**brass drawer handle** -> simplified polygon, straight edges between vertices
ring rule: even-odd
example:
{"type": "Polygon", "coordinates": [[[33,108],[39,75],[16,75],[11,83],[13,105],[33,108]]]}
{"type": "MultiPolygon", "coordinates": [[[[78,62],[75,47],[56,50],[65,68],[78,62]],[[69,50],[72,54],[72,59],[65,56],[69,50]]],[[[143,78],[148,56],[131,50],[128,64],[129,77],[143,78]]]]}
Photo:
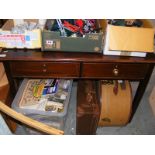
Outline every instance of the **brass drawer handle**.
{"type": "Polygon", "coordinates": [[[119,70],[116,68],[115,69],[114,67],[113,72],[116,77],[119,73],[119,70]]]}
{"type": "Polygon", "coordinates": [[[46,64],[43,64],[43,67],[46,67],[46,64]]]}
{"type": "Polygon", "coordinates": [[[43,69],[43,72],[47,72],[47,69],[43,69]]]}

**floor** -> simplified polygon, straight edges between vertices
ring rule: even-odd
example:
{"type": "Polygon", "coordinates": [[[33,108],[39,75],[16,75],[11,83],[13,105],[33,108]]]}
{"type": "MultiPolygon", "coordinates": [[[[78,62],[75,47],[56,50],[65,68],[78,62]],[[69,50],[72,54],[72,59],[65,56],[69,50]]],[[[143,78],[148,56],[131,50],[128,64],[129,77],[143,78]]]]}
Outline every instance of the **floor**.
{"type": "MultiPolygon", "coordinates": [[[[131,122],[127,125],[123,127],[99,127],[96,134],[99,135],[154,135],[155,133],[155,116],[153,115],[151,107],[150,107],[148,99],[149,99],[149,96],[155,84],[155,70],[154,70],[146,90],[144,95],[136,112],[131,122]]],[[[69,106],[68,113],[65,126],[64,133],[65,131],[65,135],[75,135],[76,123],[76,98],[77,84],[75,81],[73,84],[71,97],[69,106]]],[[[17,129],[16,133],[17,135],[26,134],[39,134],[39,133],[32,130],[28,130],[32,132],[30,132],[24,131],[25,127],[21,126],[20,125],[17,129]]],[[[132,87],[133,97],[137,88],[138,82],[133,82],[131,83],[132,87]]]]}

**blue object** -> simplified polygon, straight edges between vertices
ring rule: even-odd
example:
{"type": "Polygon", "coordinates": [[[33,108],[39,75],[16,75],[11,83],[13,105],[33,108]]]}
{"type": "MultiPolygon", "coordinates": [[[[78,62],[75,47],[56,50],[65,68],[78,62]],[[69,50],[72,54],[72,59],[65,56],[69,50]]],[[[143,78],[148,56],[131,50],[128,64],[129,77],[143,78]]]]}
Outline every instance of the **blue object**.
{"type": "Polygon", "coordinates": [[[30,36],[26,35],[25,38],[26,41],[30,41],[30,36]]]}
{"type": "Polygon", "coordinates": [[[0,113],[0,135],[12,135],[12,133],[8,127],[6,123],[0,113]]]}

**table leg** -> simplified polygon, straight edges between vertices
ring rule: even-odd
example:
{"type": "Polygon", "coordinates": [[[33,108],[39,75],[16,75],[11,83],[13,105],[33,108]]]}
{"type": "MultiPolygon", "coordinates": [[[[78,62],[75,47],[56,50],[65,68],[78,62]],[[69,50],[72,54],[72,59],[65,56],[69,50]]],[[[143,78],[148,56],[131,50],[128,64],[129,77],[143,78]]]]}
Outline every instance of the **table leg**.
{"type": "Polygon", "coordinates": [[[154,65],[155,64],[150,64],[149,68],[144,79],[140,81],[133,101],[133,108],[131,118],[132,119],[140,103],[140,101],[142,98],[145,91],[150,78],[153,71],[154,65]]]}
{"type": "MultiPolygon", "coordinates": [[[[11,72],[9,67],[9,63],[5,63],[7,62],[3,63],[4,65],[5,70],[9,83],[8,88],[7,92],[8,91],[6,98],[7,99],[3,102],[9,106],[11,106],[11,104],[13,100],[16,93],[15,84],[15,83],[12,76],[11,77],[11,72]]],[[[15,120],[12,118],[4,114],[3,115],[5,120],[11,131],[14,133],[16,130],[17,125],[15,120]]],[[[6,93],[5,91],[4,93],[6,93]]]]}
{"type": "Polygon", "coordinates": [[[12,100],[15,96],[17,91],[17,89],[16,83],[13,77],[12,76],[9,64],[8,62],[4,62],[3,64],[4,64],[5,71],[9,82],[10,90],[11,93],[10,93],[12,100]]]}

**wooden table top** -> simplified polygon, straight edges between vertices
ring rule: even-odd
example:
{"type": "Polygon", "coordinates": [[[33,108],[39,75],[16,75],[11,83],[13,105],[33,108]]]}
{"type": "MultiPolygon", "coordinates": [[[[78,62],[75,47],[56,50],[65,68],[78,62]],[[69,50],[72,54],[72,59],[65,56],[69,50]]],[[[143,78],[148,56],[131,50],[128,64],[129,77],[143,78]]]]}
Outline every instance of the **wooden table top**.
{"type": "Polygon", "coordinates": [[[73,62],[71,61],[78,62],[110,62],[129,63],[155,63],[155,54],[153,53],[148,53],[146,57],[142,58],[142,57],[121,56],[106,56],[100,53],[96,53],[70,52],[62,52],[44,51],[44,52],[39,49],[28,50],[24,49],[9,49],[5,50],[2,50],[2,52],[0,54],[6,54],[6,57],[0,57],[0,61],[68,61],[73,62]],[[7,51],[9,52],[4,52],[7,51]]]}

